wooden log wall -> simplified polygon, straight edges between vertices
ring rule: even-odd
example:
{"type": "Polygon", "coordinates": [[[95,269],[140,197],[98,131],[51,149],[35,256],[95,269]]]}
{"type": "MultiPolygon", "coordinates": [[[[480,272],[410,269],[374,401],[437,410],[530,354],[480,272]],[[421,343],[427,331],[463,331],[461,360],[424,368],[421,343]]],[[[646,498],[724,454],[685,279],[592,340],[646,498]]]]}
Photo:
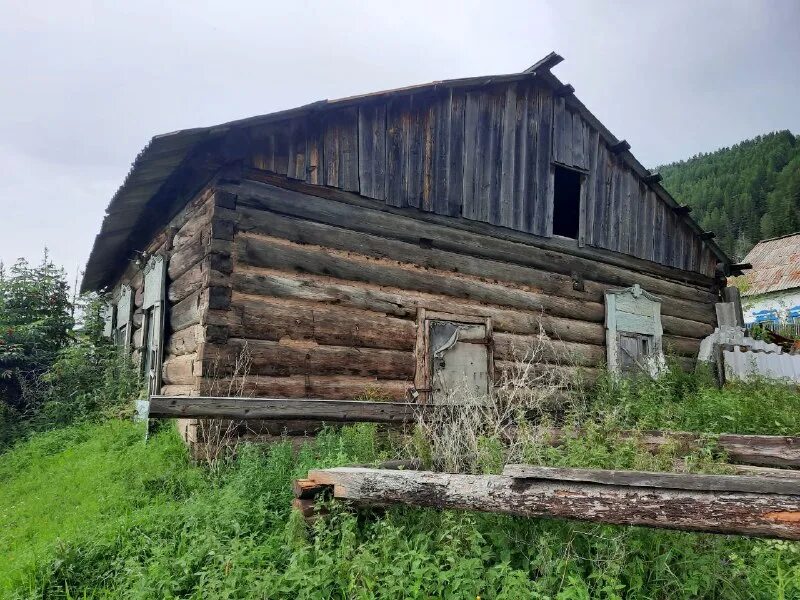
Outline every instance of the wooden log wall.
{"type": "Polygon", "coordinates": [[[717,258],[682,215],[678,215],[626,164],[622,153],[614,154],[598,131],[563,97],[556,97],[550,89],[533,81],[372,100],[317,116],[256,126],[248,130],[248,165],[309,183],[355,192],[394,207],[407,207],[430,213],[469,219],[547,237],[552,235],[554,162],[583,172],[579,244],[610,250],[675,268],[713,276],[717,258]]]}
{"type": "MultiPolygon", "coordinates": [[[[203,320],[209,306],[223,303],[231,270],[230,245],[233,238],[233,220],[226,211],[232,214],[233,205],[224,192],[207,187],[196,195],[176,217],[162,230],[145,250],[148,254],[163,253],[167,259],[167,285],[166,289],[167,309],[165,314],[162,392],[173,395],[198,395],[201,391],[202,371],[200,357],[209,326],[203,320]]],[[[135,311],[133,317],[132,355],[137,363],[141,363],[144,339],[142,327],[144,316],[142,311],[144,278],[141,269],[133,262],[116,286],[131,285],[134,290],[135,311]]]]}
{"type": "MultiPolygon", "coordinates": [[[[499,372],[532,345],[539,347],[539,361],[555,363],[592,381],[605,361],[604,290],[637,283],[661,296],[667,349],[691,366],[701,338],[714,330],[714,288],[623,268],[595,258],[543,249],[483,233],[468,232],[422,218],[419,212],[398,211],[343,191],[338,198],[314,196],[325,188],[303,184],[303,192],[274,177],[272,185],[252,180],[220,184],[216,193],[235,200],[235,210],[230,210],[230,276],[220,272],[216,295],[212,276],[209,287],[177,301],[172,318],[186,328],[195,323],[182,306],[186,301],[207,311],[193,318],[204,325],[206,334],[200,369],[179,356],[172,361],[177,374],[214,372],[224,381],[245,349],[250,362],[246,394],[255,396],[344,399],[375,397],[403,401],[414,380],[416,365],[417,315],[419,309],[492,319],[495,368],[499,372]]],[[[170,289],[194,289],[176,280],[170,289]]],[[[181,347],[184,336],[175,336],[172,346],[181,347]]]]}

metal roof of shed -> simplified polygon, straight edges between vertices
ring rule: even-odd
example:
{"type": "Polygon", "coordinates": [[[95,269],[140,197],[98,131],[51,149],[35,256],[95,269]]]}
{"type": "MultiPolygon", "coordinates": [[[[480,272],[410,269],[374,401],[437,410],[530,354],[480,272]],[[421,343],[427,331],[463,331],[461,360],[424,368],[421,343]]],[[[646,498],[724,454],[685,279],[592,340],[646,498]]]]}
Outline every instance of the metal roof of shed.
{"type": "Polygon", "coordinates": [[[743,292],[743,296],[753,296],[800,287],[800,232],[760,241],[748,254],[744,262],[753,265],[745,276],[748,286],[747,290],[743,292]]]}

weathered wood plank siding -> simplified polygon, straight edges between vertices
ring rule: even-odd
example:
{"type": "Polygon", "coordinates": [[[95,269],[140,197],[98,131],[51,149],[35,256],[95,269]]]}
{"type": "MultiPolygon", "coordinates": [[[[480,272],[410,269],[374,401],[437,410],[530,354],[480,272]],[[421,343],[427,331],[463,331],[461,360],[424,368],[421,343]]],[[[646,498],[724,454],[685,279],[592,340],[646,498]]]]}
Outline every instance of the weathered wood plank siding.
{"type": "Polygon", "coordinates": [[[552,236],[553,198],[553,164],[576,169],[583,173],[579,244],[629,255],[651,262],[713,277],[717,258],[683,217],[677,215],[626,163],[622,155],[613,153],[600,133],[563,97],[556,97],[550,89],[535,82],[522,81],[473,89],[455,89],[374,99],[360,105],[300,119],[263,125],[249,131],[248,165],[310,183],[352,191],[394,207],[409,207],[441,215],[466,218],[544,237],[552,236]]]}

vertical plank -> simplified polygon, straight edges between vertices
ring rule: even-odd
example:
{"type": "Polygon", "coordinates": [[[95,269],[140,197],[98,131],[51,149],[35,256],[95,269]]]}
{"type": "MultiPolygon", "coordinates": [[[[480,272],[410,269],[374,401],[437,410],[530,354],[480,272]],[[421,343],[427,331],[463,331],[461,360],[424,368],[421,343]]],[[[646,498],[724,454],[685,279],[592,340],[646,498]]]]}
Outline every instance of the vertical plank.
{"type": "Polygon", "coordinates": [[[322,185],[324,180],[324,125],[320,120],[314,119],[309,122],[309,126],[307,136],[307,147],[306,154],[307,168],[306,179],[307,183],[318,185],[322,185]]]}
{"type": "Polygon", "coordinates": [[[664,203],[658,198],[654,196],[654,231],[653,254],[653,260],[658,263],[662,263],[664,254],[664,203]]]}
{"type": "Polygon", "coordinates": [[[358,131],[359,147],[358,154],[360,193],[365,196],[381,200],[385,199],[386,161],[386,105],[381,102],[370,105],[360,106],[358,116],[358,131]]]}
{"type": "Polygon", "coordinates": [[[273,138],[273,169],[276,174],[287,175],[288,170],[289,154],[288,129],[286,124],[276,126],[273,138]]]}
{"type": "Polygon", "coordinates": [[[385,202],[390,206],[401,207],[406,206],[405,195],[405,187],[403,178],[405,170],[406,156],[406,150],[404,138],[403,123],[404,114],[410,109],[409,100],[406,96],[391,100],[387,108],[386,155],[385,202]]]}
{"type": "Polygon", "coordinates": [[[441,213],[450,216],[461,216],[462,210],[465,151],[465,110],[466,98],[464,94],[451,91],[449,102],[449,140],[447,158],[447,172],[446,203],[441,213]]]}
{"type": "Polygon", "coordinates": [[[591,245],[593,241],[595,211],[596,183],[598,175],[598,152],[597,148],[599,136],[598,132],[592,131],[590,135],[587,129],[587,140],[584,145],[588,152],[588,160],[586,164],[588,171],[587,176],[583,178],[581,189],[581,205],[579,225],[579,246],[591,245]]]}
{"type": "Polygon", "coordinates": [[[498,225],[502,225],[501,206],[501,184],[503,153],[504,119],[506,104],[506,94],[494,92],[489,95],[487,116],[489,120],[489,153],[484,164],[484,184],[488,184],[487,194],[488,214],[488,222],[498,225]]]}
{"type": "Polygon", "coordinates": [[[462,217],[469,219],[478,219],[477,194],[477,175],[480,102],[480,93],[466,93],[465,100],[465,122],[464,147],[463,192],[462,217]]]}
{"type": "Polygon", "coordinates": [[[305,122],[302,118],[292,121],[289,131],[289,155],[287,173],[287,177],[294,179],[302,180],[306,180],[306,167],[307,135],[305,122]]]}
{"type": "Polygon", "coordinates": [[[534,164],[529,161],[528,114],[530,87],[521,87],[517,90],[513,122],[515,143],[513,152],[514,168],[514,173],[510,192],[512,209],[511,222],[510,226],[517,230],[524,231],[529,231],[529,221],[527,217],[527,206],[533,203],[533,198],[529,198],[528,187],[528,172],[534,164]]]}
{"type": "Polygon", "coordinates": [[[537,128],[538,133],[536,177],[537,181],[536,206],[536,225],[534,229],[535,234],[545,236],[551,235],[553,206],[551,156],[553,151],[553,126],[554,106],[552,92],[543,89],[539,89],[538,123],[537,128]]]}
{"type": "Polygon", "coordinates": [[[427,99],[426,106],[421,107],[419,115],[421,120],[422,146],[422,175],[421,208],[429,212],[434,211],[434,201],[437,185],[436,173],[437,161],[437,141],[442,134],[439,116],[439,103],[432,99],[427,99]]]}
{"type": "Polygon", "coordinates": [[[411,95],[409,110],[403,117],[403,132],[406,151],[405,153],[404,176],[406,205],[418,208],[423,208],[422,200],[423,182],[423,128],[425,115],[420,106],[419,98],[411,95]]]}
{"type": "Polygon", "coordinates": [[[583,128],[583,121],[579,114],[570,111],[572,120],[571,142],[571,164],[582,169],[586,169],[584,149],[583,128]]]}
{"type": "Polygon", "coordinates": [[[512,84],[506,90],[502,114],[501,148],[499,182],[498,207],[499,217],[497,224],[511,228],[518,228],[515,216],[515,196],[517,149],[517,101],[518,93],[516,84],[512,84]]]}
{"type": "Polygon", "coordinates": [[[523,162],[525,166],[524,172],[519,175],[525,179],[520,183],[518,191],[523,213],[521,230],[531,233],[536,233],[537,215],[539,211],[544,210],[543,204],[544,198],[540,199],[538,181],[538,157],[541,152],[548,153],[548,148],[542,148],[539,132],[541,121],[539,116],[540,108],[540,90],[534,86],[529,86],[524,100],[525,124],[519,135],[525,142],[525,148],[521,149],[523,162]]]}

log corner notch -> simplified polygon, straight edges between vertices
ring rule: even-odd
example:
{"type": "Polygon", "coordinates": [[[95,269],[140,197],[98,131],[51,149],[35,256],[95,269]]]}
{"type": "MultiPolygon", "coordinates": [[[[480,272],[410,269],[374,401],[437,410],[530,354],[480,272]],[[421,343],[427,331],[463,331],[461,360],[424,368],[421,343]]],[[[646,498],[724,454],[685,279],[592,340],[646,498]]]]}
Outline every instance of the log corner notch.
{"type": "Polygon", "coordinates": [[[524,465],[509,465],[502,475],[471,475],[345,467],[312,471],[295,485],[296,505],[305,515],[315,515],[313,495],[326,493],[350,502],[353,506],[376,507],[398,504],[424,508],[472,510],[508,514],[521,517],[561,518],[619,525],[630,525],[708,533],[731,534],[792,540],[800,540],[800,481],[769,477],[750,477],[726,475],[701,475],[553,468],[524,465]]]}

